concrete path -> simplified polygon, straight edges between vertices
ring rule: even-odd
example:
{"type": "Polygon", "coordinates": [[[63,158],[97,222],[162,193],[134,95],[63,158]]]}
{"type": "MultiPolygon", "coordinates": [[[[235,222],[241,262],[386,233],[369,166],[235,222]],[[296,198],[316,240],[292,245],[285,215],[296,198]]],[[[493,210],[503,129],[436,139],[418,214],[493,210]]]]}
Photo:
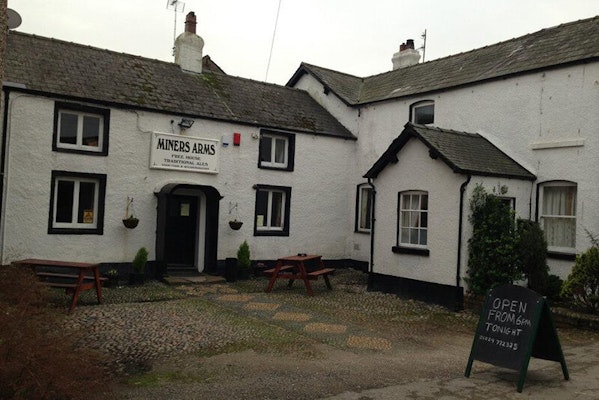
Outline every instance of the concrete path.
{"type": "Polygon", "coordinates": [[[450,379],[429,380],[356,392],[346,392],[326,399],[329,400],[395,400],[399,399],[428,400],[511,400],[531,399],[546,400],[584,400],[599,399],[599,343],[563,349],[571,380],[565,382],[559,363],[532,358],[522,393],[518,393],[516,389],[519,376],[516,371],[508,370],[475,361],[473,370],[470,377],[460,376],[450,379]]]}

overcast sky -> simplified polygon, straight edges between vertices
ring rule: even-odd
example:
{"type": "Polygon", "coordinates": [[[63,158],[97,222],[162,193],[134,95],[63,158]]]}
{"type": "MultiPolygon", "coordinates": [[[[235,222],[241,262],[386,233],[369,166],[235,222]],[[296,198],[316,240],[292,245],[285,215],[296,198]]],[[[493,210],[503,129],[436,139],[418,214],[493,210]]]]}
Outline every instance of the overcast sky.
{"type": "Polygon", "coordinates": [[[427,30],[426,61],[489,45],[560,24],[599,15],[599,0],[369,0],[280,0],[280,10],[270,66],[268,65],[279,0],[185,0],[183,14],[167,9],[168,0],[8,0],[8,7],[18,12],[23,20],[18,31],[171,62],[175,25],[177,35],[183,31],[185,15],[194,10],[198,20],[197,33],[205,40],[204,55],[209,55],[227,74],[282,84],[289,80],[302,61],[363,77],[391,70],[391,57],[406,39],[414,39],[417,48],[423,45],[422,33],[427,30]]]}

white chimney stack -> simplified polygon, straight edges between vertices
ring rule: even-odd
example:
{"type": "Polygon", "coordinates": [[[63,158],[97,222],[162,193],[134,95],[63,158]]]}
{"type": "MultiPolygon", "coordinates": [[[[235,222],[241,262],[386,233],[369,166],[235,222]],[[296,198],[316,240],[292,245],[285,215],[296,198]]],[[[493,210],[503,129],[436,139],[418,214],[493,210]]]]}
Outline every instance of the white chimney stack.
{"type": "Polygon", "coordinates": [[[414,39],[407,39],[406,43],[402,43],[400,46],[399,52],[395,53],[392,58],[393,70],[410,66],[418,64],[420,59],[420,55],[419,51],[414,49],[414,39]]]}
{"type": "Polygon", "coordinates": [[[179,65],[182,70],[197,73],[202,73],[202,54],[204,43],[203,39],[200,36],[196,35],[196,17],[193,11],[187,14],[185,22],[185,31],[176,38],[175,43],[175,63],[179,65]]]}

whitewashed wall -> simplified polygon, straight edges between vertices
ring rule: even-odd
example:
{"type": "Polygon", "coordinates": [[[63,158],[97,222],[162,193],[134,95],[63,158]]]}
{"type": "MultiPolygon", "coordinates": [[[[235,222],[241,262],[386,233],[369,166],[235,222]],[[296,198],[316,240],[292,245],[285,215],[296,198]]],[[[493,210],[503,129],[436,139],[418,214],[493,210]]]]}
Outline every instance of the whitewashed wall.
{"type": "MultiPolygon", "coordinates": [[[[384,151],[409,119],[409,105],[422,100],[435,100],[435,125],[440,127],[481,134],[537,176],[536,184],[551,180],[568,180],[578,183],[577,218],[577,252],[582,252],[591,245],[584,229],[599,233],[599,167],[596,156],[599,149],[599,112],[599,62],[526,75],[471,86],[365,106],[360,109],[358,153],[359,166],[355,175],[357,180],[384,151]]],[[[552,272],[565,278],[574,262],[548,259],[552,272]]],[[[532,219],[536,214],[536,185],[532,192],[532,219]]]]}
{"type": "Polygon", "coordinates": [[[179,133],[178,116],[111,108],[109,156],[102,157],[52,152],[54,100],[12,93],[10,104],[9,136],[10,146],[7,162],[7,183],[5,189],[5,216],[3,223],[2,262],[8,262],[25,257],[69,259],[99,262],[130,262],[139,247],[146,246],[150,252],[150,260],[154,257],[157,200],[154,194],[167,183],[184,183],[212,186],[224,197],[220,202],[218,259],[235,256],[238,247],[245,239],[249,243],[253,259],[270,259],[299,252],[319,253],[328,258],[345,258],[347,229],[353,204],[348,204],[347,194],[350,190],[348,160],[355,158],[355,141],[297,133],[295,147],[295,172],[285,172],[257,169],[259,128],[197,119],[186,135],[220,140],[224,135],[231,139],[233,132],[241,132],[241,146],[220,147],[220,173],[214,174],[149,169],[151,131],[179,133]],[[107,174],[104,228],[104,235],[47,235],[52,170],[107,174]],[[290,237],[253,237],[255,195],[254,184],[266,184],[292,187],[290,237]],[[122,225],[128,195],[134,198],[135,210],[140,219],[139,227],[130,231],[122,225]],[[235,212],[229,216],[229,203],[238,205],[238,217],[245,223],[240,231],[232,231],[227,222],[237,216],[235,212]]]}

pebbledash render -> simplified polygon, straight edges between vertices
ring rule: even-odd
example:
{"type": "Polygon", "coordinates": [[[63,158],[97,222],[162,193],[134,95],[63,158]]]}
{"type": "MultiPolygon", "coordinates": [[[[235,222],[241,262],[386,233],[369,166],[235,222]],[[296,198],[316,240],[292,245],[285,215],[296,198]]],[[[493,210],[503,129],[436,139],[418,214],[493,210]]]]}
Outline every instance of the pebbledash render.
{"type": "Polygon", "coordinates": [[[576,254],[591,246],[586,231],[599,233],[599,178],[596,152],[599,148],[599,17],[576,21],[465,53],[422,63],[410,39],[392,57],[393,70],[365,78],[302,63],[285,87],[226,75],[210,58],[202,54],[203,41],[195,32],[195,14],[188,13],[185,32],[176,39],[175,63],[168,63],[17,32],[9,30],[2,110],[2,210],[0,251],[3,263],[30,257],[98,262],[108,265],[128,263],[142,245],[146,247],[158,274],[189,273],[219,273],[226,258],[235,256],[239,245],[247,239],[253,260],[269,263],[281,256],[300,253],[321,254],[327,264],[367,268],[372,289],[402,293],[458,308],[466,287],[467,242],[471,234],[468,201],[476,184],[501,194],[520,218],[540,221],[548,239],[550,272],[565,278],[570,271],[576,254]],[[126,229],[122,220],[134,211],[139,226],[126,229]],[[232,220],[244,222],[238,230],[228,225],[232,220]]]}

